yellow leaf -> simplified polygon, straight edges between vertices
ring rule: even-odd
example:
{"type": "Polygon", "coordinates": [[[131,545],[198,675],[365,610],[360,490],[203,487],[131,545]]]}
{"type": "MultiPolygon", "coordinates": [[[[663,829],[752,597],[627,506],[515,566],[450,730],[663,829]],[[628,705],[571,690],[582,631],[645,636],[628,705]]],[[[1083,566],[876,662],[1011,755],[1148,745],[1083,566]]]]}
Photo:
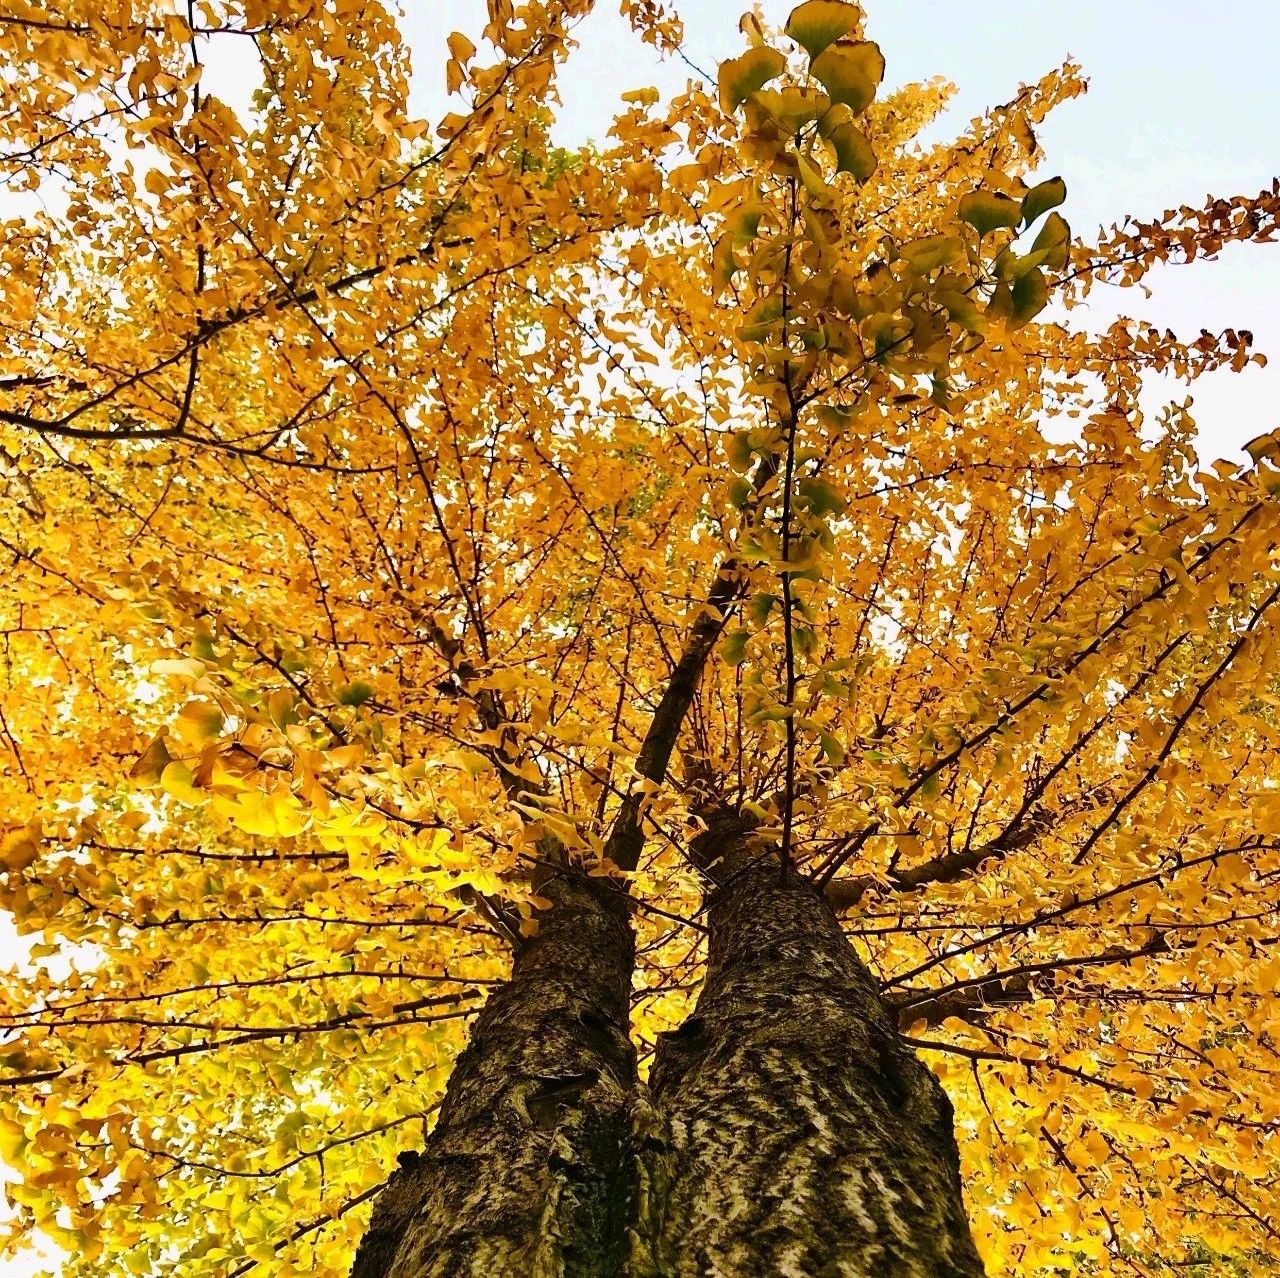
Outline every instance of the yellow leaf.
{"type": "Polygon", "coordinates": [[[833,102],[843,104],[856,114],[861,113],[872,102],[885,70],[884,58],[878,46],[874,42],[860,41],[851,43],[831,45],[815,58],[811,66],[812,73],[825,87],[833,102]]]}
{"type": "Polygon", "coordinates": [[[771,48],[761,46],[749,50],[741,56],[721,62],[718,75],[718,84],[721,108],[727,113],[732,113],[750,96],[785,69],[785,59],[781,53],[771,48]]]}

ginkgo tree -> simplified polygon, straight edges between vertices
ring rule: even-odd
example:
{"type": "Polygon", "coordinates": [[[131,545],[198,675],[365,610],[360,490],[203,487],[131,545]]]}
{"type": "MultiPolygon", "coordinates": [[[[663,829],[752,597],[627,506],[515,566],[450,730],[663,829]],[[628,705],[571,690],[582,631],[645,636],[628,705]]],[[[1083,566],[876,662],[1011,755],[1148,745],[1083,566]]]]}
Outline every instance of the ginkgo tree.
{"type": "MultiPolygon", "coordinates": [[[[46,204],[4,225],[0,346],[0,902],[30,941],[29,958],[0,981],[0,1158],[11,1170],[11,1246],[42,1232],[66,1249],[65,1275],[689,1275],[1262,1274],[1280,1268],[1280,888],[1280,732],[1275,665],[1280,574],[1280,440],[1258,435],[1246,467],[1198,462],[1190,398],[1147,416],[1138,398],[1149,373],[1196,377],[1258,360],[1246,331],[1180,338],[1128,319],[1091,333],[1070,312],[1095,286],[1140,286],[1152,268],[1275,238],[1280,185],[1073,238],[1064,180],[1045,176],[1036,127],[1085,83],[1068,63],[943,143],[919,141],[949,97],[940,82],[883,90],[884,62],[855,4],[805,0],[778,31],[747,15],[712,83],[629,93],[608,136],[574,153],[552,144],[557,81],[591,0],[490,2],[484,30],[447,36],[451,113],[431,125],[408,116],[409,59],[394,13],[372,0],[8,0],[1,15],[3,176],[46,204]],[[204,63],[227,41],[248,48],[262,83],[250,109],[221,102],[204,63]]],[[[677,14],[629,0],[635,39],[678,50],[677,14]]]]}

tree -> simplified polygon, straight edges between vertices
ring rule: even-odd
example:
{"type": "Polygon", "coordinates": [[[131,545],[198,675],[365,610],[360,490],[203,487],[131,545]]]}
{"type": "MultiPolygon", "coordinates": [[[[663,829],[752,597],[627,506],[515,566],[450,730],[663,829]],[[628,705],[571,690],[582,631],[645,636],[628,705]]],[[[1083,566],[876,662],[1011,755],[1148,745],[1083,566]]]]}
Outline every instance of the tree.
{"type": "MultiPolygon", "coordinates": [[[[0,358],[3,904],[33,943],[28,964],[3,978],[0,1155],[16,1171],[14,1237],[43,1229],[69,1249],[66,1274],[346,1274],[380,1274],[981,1273],[995,1273],[1260,1274],[1276,1269],[1278,839],[1275,603],[1280,597],[1280,443],[1255,438],[1248,467],[1196,463],[1190,399],[1146,421],[1137,398],[1147,371],[1196,376],[1258,359],[1244,331],[1180,339],[1128,320],[1094,335],[1068,322],[1088,290],[1275,235],[1280,186],[1072,239],[1061,178],[1039,179],[1038,123],[1084,83],[1067,64],[943,145],[915,142],[948,98],[936,82],[876,95],[885,68],[853,4],[806,0],[778,33],[745,18],[746,49],[670,104],[638,90],[599,147],[566,154],[549,140],[557,76],[588,3],[490,3],[485,48],[450,35],[449,84],[461,104],[432,130],[407,116],[407,57],[392,15],[373,2],[221,0],[186,7],[73,1],[4,18],[6,176],[58,205],[5,225],[0,358]],[[264,84],[249,113],[218,100],[205,62],[229,44],[251,50],[264,84]]],[[[674,47],[675,16],[640,0],[626,6],[641,39],[674,47]]]]}

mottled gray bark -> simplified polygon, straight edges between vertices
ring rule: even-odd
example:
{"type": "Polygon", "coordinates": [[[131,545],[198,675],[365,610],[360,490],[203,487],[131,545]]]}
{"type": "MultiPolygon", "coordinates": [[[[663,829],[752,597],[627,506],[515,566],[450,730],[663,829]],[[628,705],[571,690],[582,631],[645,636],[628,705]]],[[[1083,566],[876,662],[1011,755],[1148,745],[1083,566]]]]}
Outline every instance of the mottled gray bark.
{"type": "Polygon", "coordinates": [[[541,917],[539,932],[517,952],[511,980],[493,994],[477,1018],[469,1045],[455,1065],[436,1125],[420,1157],[406,1157],[379,1199],[351,1278],[612,1278],[623,1270],[634,1181],[629,1148],[635,1060],[627,1029],[634,947],[625,896],[601,880],[566,870],[539,886],[552,905],[541,917]]]}
{"type": "Polygon", "coordinates": [[[963,1210],[951,1107],[936,1079],[901,1042],[892,1016],[821,894],[797,876],[783,879],[777,857],[749,850],[745,823],[723,816],[694,842],[694,854],[718,884],[708,903],[709,963],[704,987],[692,1017],[659,1045],[650,1083],[657,1119],[644,1151],[638,1250],[632,1273],[677,1278],[782,1275],[840,1278],[973,1278],[983,1272],[963,1210]]]}

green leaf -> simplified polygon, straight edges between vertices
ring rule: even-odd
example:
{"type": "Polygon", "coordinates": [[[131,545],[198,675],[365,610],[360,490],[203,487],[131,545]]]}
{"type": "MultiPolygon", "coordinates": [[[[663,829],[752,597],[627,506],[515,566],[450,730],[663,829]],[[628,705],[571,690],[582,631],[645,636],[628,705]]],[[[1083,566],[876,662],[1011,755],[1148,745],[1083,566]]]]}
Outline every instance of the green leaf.
{"type": "Polygon", "coordinates": [[[812,60],[831,44],[856,28],[862,15],[858,5],[837,0],[807,0],[792,11],[785,28],[785,34],[805,48],[812,60]]]}
{"type": "Polygon", "coordinates": [[[475,751],[464,750],[458,752],[457,758],[462,771],[469,777],[474,779],[493,769],[493,765],[489,759],[475,751]]]}
{"type": "Polygon", "coordinates": [[[214,665],[218,664],[218,656],[213,644],[211,636],[205,632],[196,636],[192,644],[193,655],[201,661],[214,665]]]}
{"type": "Polygon", "coordinates": [[[985,322],[981,311],[969,296],[957,290],[941,289],[935,293],[936,300],[947,310],[949,318],[970,332],[979,333],[985,331],[985,322]]]}
{"type": "Polygon", "coordinates": [[[374,692],[373,686],[366,681],[358,680],[352,682],[339,692],[338,699],[340,704],[348,706],[357,707],[363,704],[373,696],[374,692]]]}
{"type": "Polygon", "coordinates": [[[164,791],[185,804],[192,805],[200,804],[204,797],[196,785],[193,772],[183,763],[175,760],[166,765],[160,777],[160,786],[164,791]]]}
{"type": "Polygon", "coordinates": [[[722,644],[722,655],[728,664],[736,666],[742,663],[745,658],[745,650],[746,644],[750,637],[750,632],[744,629],[737,629],[728,633],[725,637],[722,644]]]}
{"type": "Polygon", "coordinates": [[[932,235],[911,242],[903,246],[900,252],[901,257],[922,274],[926,274],[940,267],[949,265],[962,259],[964,255],[964,246],[956,236],[932,235]]]}
{"type": "Polygon", "coordinates": [[[1028,226],[1046,212],[1059,206],[1065,201],[1067,192],[1064,180],[1060,177],[1054,177],[1043,182],[1032,188],[1022,200],[1022,223],[1028,226]]]}
{"type": "Polygon", "coordinates": [[[827,185],[818,166],[801,154],[796,157],[797,169],[803,186],[806,192],[812,200],[821,201],[828,193],[827,185]]]}
{"type": "Polygon", "coordinates": [[[1052,269],[1060,270],[1065,267],[1067,261],[1070,237],[1070,228],[1065,219],[1055,211],[1049,215],[1032,245],[1032,252],[1046,251],[1045,264],[1052,269]]]}
{"type": "Polygon", "coordinates": [[[833,102],[846,104],[854,113],[860,113],[871,103],[884,73],[885,65],[883,56],[878,46],[872,42],[861,41],[849,44],[832,45],[814,59],[811,68],[813,75],[824,85],[833,102]]]}
{"type": "Polygon", "coordinates": [[[795,716],[795,708],[786,706],[779,703],[763,704],[747,716],[748,722],[754,723],[773,722],[780,722],[795,716]]]}
{"type": "Polygon", "coordinates": [[[881,312],[870,316],[860,325],[863,337],[874,345],[874,358],[878,359],[906,345],[905,339],[910,335],[910,322],[890,312],[881,312]]]}
{"type": "Polygon", "coordinates": [[[1012,294],[1010,280],[1000,278],[987,303],[983,318],[990,320],[996,319],[1008,321],[1011,317],[1013,308],[1012,294]]]}
{"type": "Polygon", "coordinates": [[[959,217],[976,228],[981,239],[997,228],[1017,226],[1023,214],[1020,203],[1005,195],[979,188],[962,197],[959,203],[959,217]]]}
{"type": "Polygon", "coordinates": [[[813,478],[802,478],[798,484],[798,491],[807,504],[811,513],[817,516],[840,513],[845,507],[844,497],[835,487],[819,479],[813,478]]]}
{"type": "Polygon", "coordinates": [[[772,297],[765,299],[748,314],[746,323],[740,327],[738,335],[742,341],[752,343],[764,343],[782,322],[782,303],[780,298],[772,297]]]}
{"type": "Polygon", "coordinates": [[[750,443],[749,432],[744,429],[733,433],[729,438],[727,447],[728,457],[731,465],[736,471],[745,472],[752,464],[753,451],[750,443]]]}
{"type": "Polygon", "coordinates": [[[0,1120],[0,1158],[11,1167],[19,1167],[22,1156],[29,1144],[23,1124],[16,1120],[6,1117],[0,1120]]]}
{"type": "Polygon", "coordinates": [[[856,408],[843,405],[824,405],[819,407],[818,412],[819,419],[831,430],[838,433],[848,429],[858,421],[859,412],[856,408]]]}
{"type": "Polygon", "coordinates": [[[759,628],[765,624],[773,607],[777,601],[777,596],[770,593],[763,593],[752,597],[748,607],[748,615],[753,625],[759,628]]]}
{"type": "Polygon", "coordinates": [[[763,207],[757,200],[741,207],[727,219],[727,224],[734,249],[743,248],[752,242],[758,233],[763,207]]]}
{"type": "Polygon", "coordinates": [[[212,739],[221,732],[224,722],[224,716],[218,707],[202,699],[196,699],[184,706],[177,716],[176,727],[186,739],[195,741],[212,739]]]}
{"type": "Polygon", "coordinates": [[[1011,326],[1016,329],[1022,327],[1043,309],[1048,300],[1048,289],[1043,273],[1038,269],[1032,269],[1019,277],[1012,285],[1012,310],[1009,317],[1011,326]]]}
{"type": "Polygon", "coordinates": [[[738,58],[726,60],[719,66],[718,83],[721,107],[728,113],[735,111],[749,96],[783,71],[786,65],[784,56],[777,50],[766,47],[758,47],[749,50],[738,58]]]}
{"type": "Polygon", "coordinates": [[[864,134],[848,119],[828,129],[824,135],[836,154],[837,171],[850,173],[859,183],[868,180],[875,171],[878,163],[874,150],[864,134]]]}
{"type": "Polygon", "coordinates": [[[731,281],[738,268],[735,258],[731,233],[726,232],[715,241],[712,254],[713,277],[718,289],[723,290],[731,281]]]}
{"type": "Polygon", "coordinates": [[[1044,264],[1049,254],[1043,250],[1021,255],[1005,250],[994,264],[997,278],[1013,281],[1026,274],[1033,269],[1044,264]]]}
{"type": "Polygon", "coordinates": [[[845,750],[841,742],[833,735],[824,729],[819,729],[818,732],[823,752],[830,763],[838,765],[844,762],[845,750]]]}

